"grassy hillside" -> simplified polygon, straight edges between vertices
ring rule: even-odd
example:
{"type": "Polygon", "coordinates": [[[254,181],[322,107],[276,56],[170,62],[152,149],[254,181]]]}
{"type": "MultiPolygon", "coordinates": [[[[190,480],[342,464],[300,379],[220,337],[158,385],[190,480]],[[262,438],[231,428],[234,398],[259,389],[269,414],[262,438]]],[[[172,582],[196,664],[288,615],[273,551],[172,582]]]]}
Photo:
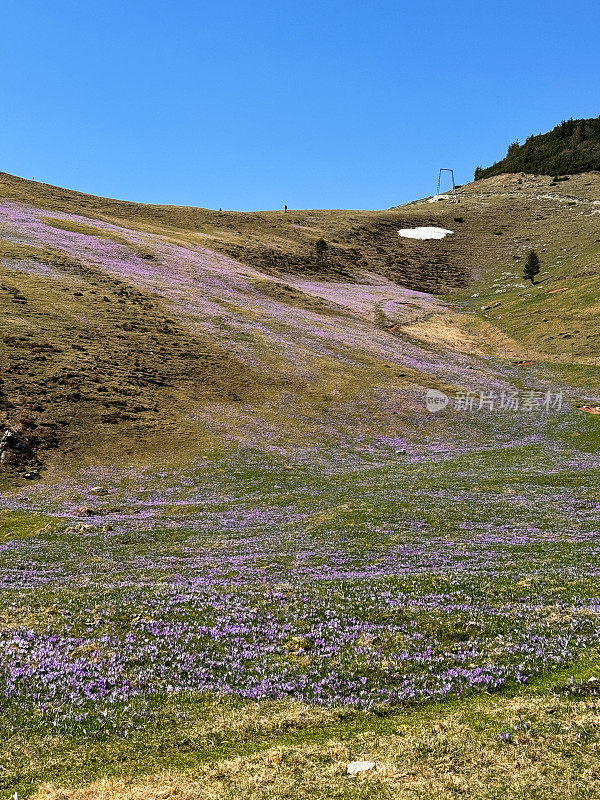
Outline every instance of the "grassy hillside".
{"type": "Polygon", "coordinates": [[[564,121],[547,133],[529,137],[522,146],[517,142],[511,145],[505,158],[487,168],[478,167],[475,174],[476,180],[506,173],[515,173],[522,172],[531,174],[560,176],[600,170],[600,117],[596,118],[564,121]]]}
{"type": "MultiPolygon", "coordinates": [[[[99,198],[28,181],[0,173],[0,197],[51,211],[56,210],[92,220],[100,220],[126,229],[159,235],[173,242],[207,247],[230,256],[270,274],[288,273],[325,276],[339,280],[350,280],[366,268],[402,282],[410,288],[435,288],[464,284],[465,273],[448,261],[443,247],[431,260],[407,241],[399,244],[397,234],[398,224],[430,225],[440,214],[432,216],[427,207],[414,214],[394,209],[382,212],[346,211],[274,211],[246,213],[213,211],[206,209],[166,206],[151,206],[99,198]],[[317,254],[316,241],[323,237],[328,246],[324,255],[317,254]]],[[[447,222],[452,220],[451,209],[445,216],[447,222]]]]}
{"type": "Polygon", "coordinates": [[[534,360],[593,366],[598,364],[600,357],[599,313],[600,281],[600,176],[594,173],[573,177],[557,185],[547,178],[530,176],[501,176],[477,182],[464,189],[463,209],[481,203],[496,222],[494,231],[495,245],[485,244],[488,252],[478,251],[480,269],[471,261],[473,281],[467,289],[458,292],[466,308],[481,316],[492,325],[498,336],[495,347],[497,353],[511,352],[511,341],[516,341],[534,360]],[[542,270],[534,286],[522,277],[525,255],[530,248],[535,248],[541,258],[542,270]]]}
{"type": "MultiPolygon", "coordinates": [[[[462,353],[594,365],[600,355],[600,337],[596,326],[600,248],[596,223],[600,200],[599,176],[583,176],[555,185],[547,179],[499,177],[461,188],[460,204],[419,202],[381,212],[305,211],[242,214],[198,209],[144,206],[92,197],[2,175],[0,191],[5,198],[0,222],[0,422],[18,434],[19,451],[13,450],[2,472],[15,478],[57,457],[65,464],[102,458],[113,451],[117,433],[120,452],[129,458],[158,451],[175,456],[191,440],[213,447],[227,434],[244,437],[250,416],[263,421],[256,426],[261,439],[270,426],[277,440],[301,432],[307,441],[323,441],[323,409],[342,420],[350,409],[372,406],[374,387],[389,395],[409,391],[417,398],[420,386],[456,384],[448,377],[444,347],[462,353]],[[455,231],[443,241],[418,241],[399,238],[397,228],[436,224],[455,231]],[[530,246],[539,249],[544,270],[536,287],[524,286],[520,276],[522,258],[530,246]],[[301,418],[300,429],[287,401],[291,391],[301,418]],[[450,302],[445,304],[414,292],[433,291],[450,302]],[[231,413],[239,420],[240,433],[232,433],[231,413]],[[328,243],[324,253],[316,252],[318,238],[328,243]],[[212,407],[212,420],[205,424],[206,408],[212,407]]],[[[386,411],[374,409],[369,416],[351,410],[356,426],[369,438],[384,433],[386,411]]],[[[405,406],[399,413],[407,419],[413,413],[405,406]]]]}
{"type": "Polygon", "coordinates": [[[492,177],[460,188],[457,203],[429,198],[381,212],[319,211],[239,213],[123,204],[0,175],[0,694],[0,793],[36,800],[278,799],[392,800],[600,797],[597,756],[600,743],[598,549],[600,418],[576,410],[581,401],[600,402],[598,317],[600,289],[600,175],[586,174],[563,181],[517,174],[492,177]],[[397,230],[428,224],[454,231],[443,240],[403,240],[397,230]],[[521,280],[524,256],[534,246],[544,267],[535,286],[521,280]],[[424,400],[430,388],[449,394],[446,410],[430,414],[424,400]],[[349,776],[349,762],[374,762],[363,774],[349,776]],[[548,393],[563,403],[544,406],[548,393]],[[516,395],[517,407],[500,403],[516,395]]]}

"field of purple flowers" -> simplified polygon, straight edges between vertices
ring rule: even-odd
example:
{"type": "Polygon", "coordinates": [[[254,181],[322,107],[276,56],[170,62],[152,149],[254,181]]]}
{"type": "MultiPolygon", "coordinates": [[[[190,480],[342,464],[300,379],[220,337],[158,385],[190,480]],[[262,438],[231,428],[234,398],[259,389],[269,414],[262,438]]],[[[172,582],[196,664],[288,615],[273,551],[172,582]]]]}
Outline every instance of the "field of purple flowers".
{"type": "MultiPolygon", "coordinates": [[[[388,333],[386,324],[441,311],[438,300],[385,282],[340,285],[297,279],[293,304],[278,302],[260,288],[266,277],[226,257],[101,222],[92,228],[76,216],[5,204],[0,234],[13,245],[54,248],[162,299],[179,325],[213,338],[257,374],[281,379],[281,392],[255,402],[207,402],[185,412],[211,434],[210,445],[190,443],[190,463],[175,467],[108,466],[49,470],[42,480],[2,494],[0,507],[0,790],[28,791],[48,779],[82,781],[117,769],[127,750],[130,769],[166,735],[176,744],[153,768],[169,767],[190,744],[182,732],[193,720],[209,718],[215,703],[262,710],[272,704],[380,719],[400,708],[429,708],[435,703],[526,690],[534,683],[596,661],[600,640],[599,557],[600,465],[598,420],[576,413],[564,374],[545,363],[525,370],[506,360],[471,355],[388,333]],[[565,389],[565,407],[551,410],[451,410],[434,416],[424,409],[427,386],[500,395],[505,391],[565,389]],[[84,769],[75,779],[69,772],[69,755],[79,749],[84,769]],[[45,752],[62,753],[60,765],[51,766],[45,752]]],[[[21,257],[2,261],[6,269],[52,280],[52,267],[21,257]]]]}
{"type": "Polygon", "coordinates": [[[215,458],[186,471],[166,470],[157,474],[98,469],[57,486],[44,485],[6,500],[0,545],[2,726],[3,738],[23,729],[84,738],[123,737],[155,717],[166,698],[224,694],[252,700],[289,698],[326,706],[350,706],[370,710],[523,684],[539,673],[563,667],[598,646],[600,635],[597,528],[600,505],[597,458],[585,453],[565,458],[565,470],[548,471],[547,452],[539,444],[434,461],[360,468],[329,474],[307,468],[292,473],[258,455],[238,458],[236,468],[215,458]]]}

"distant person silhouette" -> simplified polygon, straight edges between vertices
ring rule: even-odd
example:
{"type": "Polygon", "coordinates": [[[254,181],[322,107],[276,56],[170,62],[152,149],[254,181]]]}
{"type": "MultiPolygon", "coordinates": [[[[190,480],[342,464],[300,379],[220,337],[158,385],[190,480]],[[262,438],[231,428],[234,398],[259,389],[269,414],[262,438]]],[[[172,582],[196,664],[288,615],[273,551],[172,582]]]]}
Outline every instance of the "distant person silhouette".
{"type": "Polygon", "coordinates": [[[284,207],[284,212],[287,213],[288,208],[286,204],[284,207]]]}

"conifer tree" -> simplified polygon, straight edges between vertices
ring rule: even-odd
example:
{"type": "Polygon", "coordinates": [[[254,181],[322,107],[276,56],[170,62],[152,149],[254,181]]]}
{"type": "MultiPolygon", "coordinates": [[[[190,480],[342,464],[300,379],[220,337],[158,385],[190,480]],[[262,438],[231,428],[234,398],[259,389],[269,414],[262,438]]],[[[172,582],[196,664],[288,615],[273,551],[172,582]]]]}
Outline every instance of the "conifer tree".
{"type": "Polygon", "coordinates": [[[328,248],[328,244],[323,238],[319,238],[315,244],[316,251],[318,256],[320,257],[324,256],[328,248]]]}
{"type": "Polygon", "coordinates": [[[529,253],[525,262],[523,275],[526,280],[531,280],[532,285],[535,284],[535,277],[540,271],[541,267],[539,258],[535,250],[532,249],[529,253]]]}

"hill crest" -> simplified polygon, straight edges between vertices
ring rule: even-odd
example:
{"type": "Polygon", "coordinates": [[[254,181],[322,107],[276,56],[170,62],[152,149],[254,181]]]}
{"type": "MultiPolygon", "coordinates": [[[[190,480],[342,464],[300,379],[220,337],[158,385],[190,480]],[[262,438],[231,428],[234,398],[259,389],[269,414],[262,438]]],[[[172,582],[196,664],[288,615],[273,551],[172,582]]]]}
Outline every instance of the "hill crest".
{"type": "Polygon", "coordinates": [[[551,175],[556,176],[582,173],[600,170],[600,117],[587,119],[567,120],[562,122],[549,132],[530,136],[521,146],[518,141],[509,146],[506,157],[487,168],[476,167],[475,180],[507,173],[517,173],[521,172],[538,175],[551,175]]]}

